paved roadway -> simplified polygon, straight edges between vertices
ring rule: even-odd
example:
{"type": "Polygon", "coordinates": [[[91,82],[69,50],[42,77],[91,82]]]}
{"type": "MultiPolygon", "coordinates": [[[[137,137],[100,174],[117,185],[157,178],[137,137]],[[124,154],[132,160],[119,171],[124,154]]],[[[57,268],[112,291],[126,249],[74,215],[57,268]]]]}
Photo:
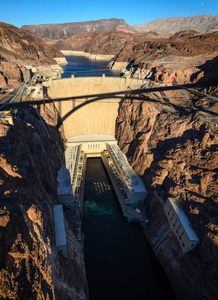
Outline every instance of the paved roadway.
{"type": "Polygon", "coordinates": [[[16,102],[20,102],[22,101],[22,97],[23,93],[24,92],[26,88],[25,85],[23,85],[19,88],[15,89],[11,92],[2,98],[1,97],[0,102],[1,110],[3,110],[3,112],[0,113],[0,119],[4,119],[8,113],[8,110],[4,111],[4,108],[9,104],[16,103],[16,102]]]}

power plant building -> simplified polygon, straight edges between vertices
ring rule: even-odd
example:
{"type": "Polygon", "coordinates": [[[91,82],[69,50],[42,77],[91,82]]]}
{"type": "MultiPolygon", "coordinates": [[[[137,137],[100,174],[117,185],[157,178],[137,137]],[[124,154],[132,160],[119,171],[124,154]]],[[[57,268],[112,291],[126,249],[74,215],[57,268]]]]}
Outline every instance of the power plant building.
{"type": "Polygon", "coordinates": [[[180,204],[178,199],[172,198],[168,198],[164,207],[164,210],[169,223],[171,229],[176,236],[183,253],[190,251],[199,243],[199,239],[196,234],[185,213],[180,204]]]}

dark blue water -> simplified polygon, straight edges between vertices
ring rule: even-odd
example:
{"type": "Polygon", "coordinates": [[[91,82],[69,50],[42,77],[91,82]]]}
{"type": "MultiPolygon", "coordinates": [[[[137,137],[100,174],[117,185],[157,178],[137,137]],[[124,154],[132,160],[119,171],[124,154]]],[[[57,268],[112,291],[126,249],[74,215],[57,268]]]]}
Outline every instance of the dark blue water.
{"type": "Polygon", "coordinates": [[[108,63],[107,61],[99,61],[89,60],[88,58],[81,56],[66,56],[66,60],[68,61],[68,64],[63,67],[64,73],[62,74],[62,78],[66,78],[71,77],[72,74],[76,77],[99,76],[102,76],[102,74],[105,74],[105,76],[120,76],[120,72],[115,72],[113,71],[107,67],[108,63]]]}
{"type": "Polygon", "coordinates": [[[90,296],[90,300],[140,300],[145,299],[149,300],[176,299],[174,295],[164,272],[158,261],[145,241],[140,227],[131,223],[127,223],[123,218],[119,208],[115,193],[108,177],[104,169],[101,159],[88,159],[86,178],[85,194],[82,225],[82,230],[85,236],[84,244],[85,246],[85,258],[90,296]]]}

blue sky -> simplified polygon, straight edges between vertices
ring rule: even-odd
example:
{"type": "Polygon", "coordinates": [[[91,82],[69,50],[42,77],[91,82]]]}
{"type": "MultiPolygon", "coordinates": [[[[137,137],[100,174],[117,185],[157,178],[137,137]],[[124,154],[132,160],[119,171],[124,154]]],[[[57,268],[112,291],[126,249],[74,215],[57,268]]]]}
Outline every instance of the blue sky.
{"type": "Polygon", "coordinates": [[[38,1],[26,0],[1,0],[0,11],[0,21],[12,24],[18,27],[25,25],[30,25],[52,23],[79,22],[93,20],[112,18],[120,18],[125,19],[128,24],[132,25],[145,23],[160,18],[175,17],[182,16],[180,17],[208,14],[218,15],[218,0],[182,0],[184,1],[171,0],[167,1],[163,0],[150,1],[144,0],[101,0],[103,1],[95,0],[78,0],[74,1],[62,0],[55,0],[51,1],[45,0],[38,1]]]}

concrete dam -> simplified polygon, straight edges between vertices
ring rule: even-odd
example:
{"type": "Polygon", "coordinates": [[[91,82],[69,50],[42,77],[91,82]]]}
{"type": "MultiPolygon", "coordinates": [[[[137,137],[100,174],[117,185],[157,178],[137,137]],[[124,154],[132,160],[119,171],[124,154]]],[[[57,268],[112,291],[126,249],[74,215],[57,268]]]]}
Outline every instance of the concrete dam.
{"type": "Polygon", "coordinates": [[[125,96],[125,93],[129,90],[139,88],[146,80],[128,78],[112,77],[105,77],[103,74],[102,77],[74,77],[72,74],[71,78],[57,79],[51,79],[43,84],[47,89],[48,96],[53,99],[63,99],[67,101],[54,102],[63,122],[65,133],[67,139],[73,136],[77,136],[85,134],[105,134],[114,136],[115,130],[115,123],[118,112],[119,104],[125,96]],[[110,95],[110,93],[115,93],[117,92],[120,94],[116,95],[110,95]]]}

